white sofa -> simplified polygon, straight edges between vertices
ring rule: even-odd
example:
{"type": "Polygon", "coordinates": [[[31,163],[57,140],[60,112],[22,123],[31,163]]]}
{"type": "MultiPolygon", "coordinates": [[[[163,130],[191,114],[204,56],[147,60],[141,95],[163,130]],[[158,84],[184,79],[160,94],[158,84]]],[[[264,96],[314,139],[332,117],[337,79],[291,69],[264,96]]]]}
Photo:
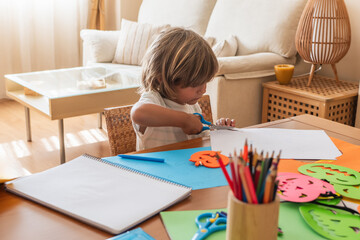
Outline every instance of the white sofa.
{"type": "MultiPolygon", "coordinates": [[[[273,66],[280,63],[295,63],[297,54],[294,41],[297,25],[303,9],[307,0],[185,0],[143,0],[138,13],[138,22],[159,25],[168,24],[192,29],[204,37],[215,37],[217,42],[227,39],[230,35],[235,35],[237,39],[237,50],[235,56],[218,58],[220,68],[218,74],[208,85],[207,91],[210,96],[214,120],[221,117],[228,117],[236,119],[238,128],[260,123],[261,119],[262,95],[262,83],[271,80],[275,80],[273,66]]],[[[110,63],[114,55],[120,31],[82,30],[81,34],[83,41],[83,65],[103,65],[134,72],[134,76],[140,77],[141,66],[110,63]]]]}

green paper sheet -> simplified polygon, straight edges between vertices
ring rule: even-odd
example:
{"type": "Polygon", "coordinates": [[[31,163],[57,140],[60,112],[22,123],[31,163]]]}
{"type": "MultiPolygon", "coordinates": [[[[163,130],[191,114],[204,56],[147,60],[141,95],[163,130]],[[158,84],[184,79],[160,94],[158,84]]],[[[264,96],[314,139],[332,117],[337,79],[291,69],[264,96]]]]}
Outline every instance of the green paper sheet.
{"type": "MultiPolygon", "coordinates": [[[[311,229],[303,219],[300,213],[299,208],[300,204],[288,202],[284,202],[280,204],[279,223],[279,227],[283,230],[283,235],[278,237],[279,240],[300,240],[304,239],[319,240],[323,240],[324,238],[311,229]]],[[[206,212],[212,212],[223,211],[227,212],[227,209],[213,209],[211,210],[178,211],[165,211],[160,213],[162,220],[169,235],[172,240],[178,240],[191,239],[197,230],[197,226],[195,223],[195,218],[200,214],[206,212]]],[[[220,231],[209,236],[206,240],[226,240],[226,231],[220,231]]]]}
{"type": "MultiPolygon", "coordinates": [[[[193,235],[197,232],[198,229],[195,223],[195,218],[199,215],[206,212],[210,212],[215,213],[219,211],[228,211],[224,208],[222,209],[201,210],[187,211],[165,211],[160,213],[160,215],[170,238],[173,240],[177,240],[192,239],[193,235]]],[[[225,240],[226,236],[226,231],[219,231],[210,235],[206,240],[225,240]]]]}
{"type": "Polygon", "coordinates": [[[280,204],[279,225],[283,232],[283,235],[278,237],[278,239],[285,240],[303,240],[301,239],[321,240],[326,239],[321,236],[311,229],[303,219],[300,213],[299,208],[300,204],[288,202],[284,202],[280,204]]]}

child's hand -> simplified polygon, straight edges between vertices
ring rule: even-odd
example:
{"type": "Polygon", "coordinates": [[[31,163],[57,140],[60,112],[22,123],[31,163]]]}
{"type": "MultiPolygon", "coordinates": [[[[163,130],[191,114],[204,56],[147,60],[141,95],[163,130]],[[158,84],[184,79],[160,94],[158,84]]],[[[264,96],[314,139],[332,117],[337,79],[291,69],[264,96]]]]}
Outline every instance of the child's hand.
{"type": "Polygon", "coordinates": [[[182,129],[185,134],[192,135],[200,133],[203,127],[203,125],[200,120],[199,116],[192,114],[187,114],[186,121],[184,121],[184,125],[183,125],[182,129]]]}
{"type": "Polygon", "coordinates": [[[235,127],[235,120],[233,119],[225,118],[221,118],[217,120],[215,125],[224,126],[228,126],[235,127]]]}

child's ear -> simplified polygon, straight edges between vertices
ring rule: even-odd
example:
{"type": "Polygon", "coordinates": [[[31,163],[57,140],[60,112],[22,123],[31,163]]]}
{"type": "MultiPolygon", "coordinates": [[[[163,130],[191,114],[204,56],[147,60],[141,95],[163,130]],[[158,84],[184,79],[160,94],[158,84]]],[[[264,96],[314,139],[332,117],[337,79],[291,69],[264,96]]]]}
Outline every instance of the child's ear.
{"type": "Polygon", "coordinates": [[[160,76],[155,79],[155,80],[158,85],[160,85],[162,81],[160,76]]]}
{"type": "Polygon", "coordinates": [[[153,81],[154,86],[155,86],[159,87],[161,84],[160,78],[155,78],[153,81]]]}

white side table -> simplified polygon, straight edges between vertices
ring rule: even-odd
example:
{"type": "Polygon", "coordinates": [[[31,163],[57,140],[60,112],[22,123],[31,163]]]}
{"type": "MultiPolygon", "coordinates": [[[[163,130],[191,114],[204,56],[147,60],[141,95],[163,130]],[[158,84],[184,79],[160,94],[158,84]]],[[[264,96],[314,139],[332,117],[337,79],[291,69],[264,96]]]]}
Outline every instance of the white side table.
{"type": "Polygon", "coordinates": [[[126,71],[122,71],[100,67],[80,67],[73,68],[6,75],[6,93],[8,97],[24,105],[25,109],[27,140],[31,142],[30,109],[39,111],[52,120],[58,120],[59,124],[59,134],[60,156],[61,163],[65,162],[64,126],[63,119],[65,118],[103,112],[104,108],[133,104],[140,98],[136,92],[140,83],[140,75],[136,76],[126,71]],[[95,89],[87,89],[79,88],[79,82],[86,81],[95,81],[100,79],[104,79],[107,87],[95,89]]]}

